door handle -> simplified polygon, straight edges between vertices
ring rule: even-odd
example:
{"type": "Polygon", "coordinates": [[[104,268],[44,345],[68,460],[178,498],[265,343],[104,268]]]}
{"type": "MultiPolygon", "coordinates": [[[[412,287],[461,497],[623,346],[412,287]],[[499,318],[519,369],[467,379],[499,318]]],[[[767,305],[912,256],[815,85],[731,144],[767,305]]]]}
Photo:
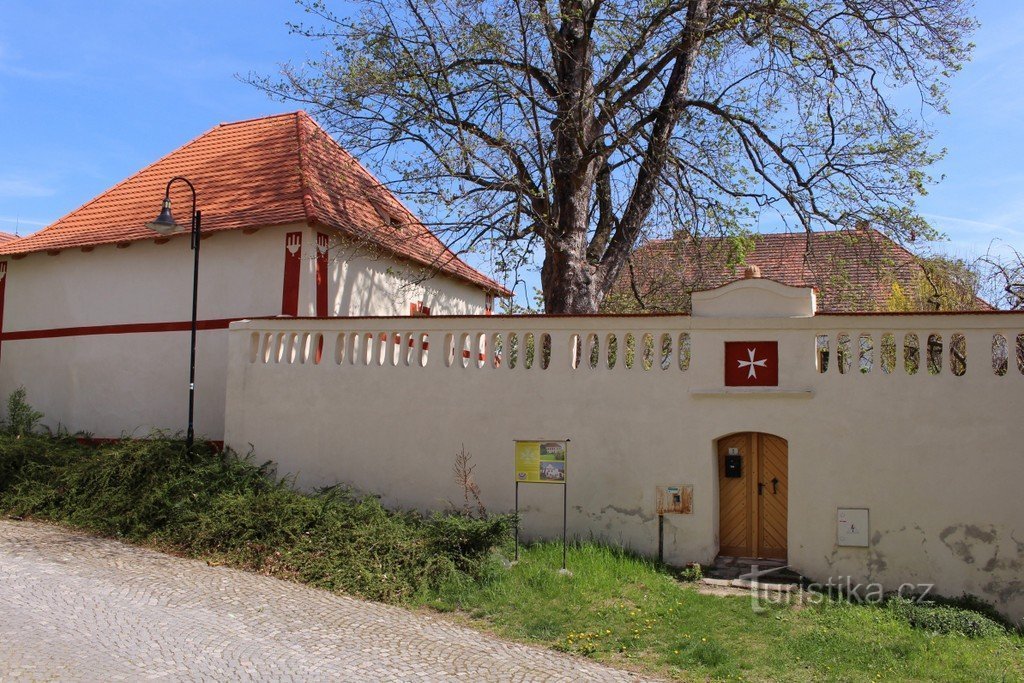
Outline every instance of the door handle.
{"type": "Polygon", "coordinates": [[[764,484],[760,482],[759,481],[757,485],[758,489],[758,495],[763,495],[764,484]]]}

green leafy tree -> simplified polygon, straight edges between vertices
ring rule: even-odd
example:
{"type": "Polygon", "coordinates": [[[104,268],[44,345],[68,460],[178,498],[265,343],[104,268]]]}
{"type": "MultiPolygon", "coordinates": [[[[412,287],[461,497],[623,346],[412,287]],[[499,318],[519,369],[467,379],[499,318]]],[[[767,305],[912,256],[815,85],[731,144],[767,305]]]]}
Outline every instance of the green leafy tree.
{"type": "Polygon", "coordinates": [[[892,292],[887,303],[889,311],[958,311],[983,309],[986,305],[979,297],[982,276],[977,263],[970,263],[961,259],[937,255],[918,257],[918,267],[907,283],[901,284],[894,280],[891,286],[892,292]]]}
{"type": "Polygon", "coordinates": [[[740,233],[765,209],[808,231],[826,224],[851,227],[862,220],[887,227],[894,237],[932,232],[914,210],[914,197],[926,191],[928,166],[937,159],[925,115],[946,109],[944,94],[950,77],[970,55],[969,37],[975,27],[968,0],[560,0],[361,0],[337,14],[325,0],[299,0],[310,21],[291,26],[295,32],[324,43],[324,55],[301,66],[285,66],[282,78],[251,76],[249,80],[281,99],[303,102],[347,148],[390,172],[396,190],[417,203],[434,229],[467,249],[488,243],[498,250],[497,268],[512,271],[542,250],[541,278],[546,312],[596,312],[642,235],[656,225],[696,232],[740,233]]]}

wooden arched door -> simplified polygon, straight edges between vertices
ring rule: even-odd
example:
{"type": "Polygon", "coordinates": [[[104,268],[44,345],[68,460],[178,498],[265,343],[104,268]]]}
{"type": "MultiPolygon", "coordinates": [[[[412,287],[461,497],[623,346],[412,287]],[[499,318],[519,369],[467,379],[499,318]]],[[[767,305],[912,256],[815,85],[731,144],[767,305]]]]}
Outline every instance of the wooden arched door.
{"type": "Polygon", "coordinates": [[[720,554],[725,556],[787,559],[788,489],[788,444],[784,439],[770,434],[747,432],[724,437],[718,441],[718,464],[720,511],[719,524],[720,554]]]}

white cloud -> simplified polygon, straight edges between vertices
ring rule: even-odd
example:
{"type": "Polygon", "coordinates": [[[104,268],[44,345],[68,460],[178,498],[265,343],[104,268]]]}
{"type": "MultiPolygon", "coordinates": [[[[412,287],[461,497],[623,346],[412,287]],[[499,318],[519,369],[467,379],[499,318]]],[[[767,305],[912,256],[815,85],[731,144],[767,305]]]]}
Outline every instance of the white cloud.
{"type": "Polygon", "coordinates": [[[26,219],[18,217],[4,216],[0,216],[0,223],[33,227],[43,227],[50,224],[48,222],[35,220],[26,219]]]}
{"type": "Polygon", "coordinates": [[[940,226],[954,227],[961,229],[965,228],[983,231],[1005,233],[1017,237],[1024,237],[1024,231],[1017,230],[1006,226],[1004,222],[996,220],[992,222],[983,220],[978,220],[925,213],[922,215],[940,226]]]}
{"type": "Polygon", "coordinates": [[[18,178],[0,178],[0,197],[26,198],[51,196],[55,194],[55,189],[34,180],[18,178]]]}

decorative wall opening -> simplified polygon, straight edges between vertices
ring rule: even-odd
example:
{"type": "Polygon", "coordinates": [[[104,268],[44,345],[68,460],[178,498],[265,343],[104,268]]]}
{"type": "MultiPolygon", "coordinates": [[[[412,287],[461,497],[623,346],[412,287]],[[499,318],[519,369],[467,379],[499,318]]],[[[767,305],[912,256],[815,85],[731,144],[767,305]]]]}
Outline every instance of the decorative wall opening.
{"type": "Polygon", "coordinates": [[[1016,362],[1019,373],[1024,375],[1024,333],[1022,333],[1017,335],[1016,340],[1016,362]]]}
{"type": "Polygon", "coordinates": [[[861,333],[858,339],[859,355],[858,365],[860,373],[866,374],[871,372],[874,366],[874,342],[872,336],[866,333],[861,333]]]}
{"type": "Polygon", "coordinates": [[[645,333],[642,338],[642,347],[643,351],[642,360],[642,366],[645,371],[651,370],[654,364],[654,341],[653,336],[649,333],[645,333]]]}
{"type": "Polygon", "coordinates": [[[927,341],[927,370],[930,375],[937,375],[941,373],[943,364],[943,345],[942,336],[938,334],[930,334],[927,341]]]}
{"type": "Polygon", "coordinates": [[[624,363],[626,368],[631,369],[633,368],[636,354],[636,339],[632,333],[626,333],[625,340],[624,363]]]}
{"type": "Polygon", "coordinates": [[[686,372],[689,368],[691,359],[691,345],[690,334],[684,332],[679,335],[678,357],[679,369],[686,372]]]}
{"type": "Polygon", "coordinates": [[[843,332],[837,336],[837,363],[840,374],[848,374],[852,368],[852,355],[853,355],[851,339],[849,333],[843,332]]]}
{"type": "Polygon", "coordinates": [[[587,350],[588,361],[590,369],[596,369],[599,367],[600,357],[600,349],[598,334],[594,333],[587,336],[587,350]]]}
{"type": "Polygon", "coordinates": [[[887,332],[881,336],[880,349],[880,365],[883,373],[888,375],[895,372],[897,353],[895,337],[893,333],[887,332]]]}
{"type": "Polygon", "coordinates": [[[915,375],[918,371],[920,367],[920,346],[918,334],[910,333],[904,336],[904,366],[905,372],[909,375],[915,375]]]}
{"type": "Polygon", "coordinates": [[[661,341],[660,345],[661,351],[660,366],[662,370],[667,370],[671,367],[672,361],[672,338],[670,334],[666,333],[661,335],[661,341]]]}
{"type": "Polygon", "coordinates": [[[1000,376],[1006,376],[1008,369],[1008,360],[1009,351],[1006,336],[997,333],[993,335],[991,348],[992,356],[992,368],[995,375],[1000,376]]]}
{"type": "Polygon", "coordinates": [[[967,349],[965,336],[961,333],[953,333],[950,338],[949,354],[950,370],[954,376],[962,376],[966,374],[967,366],[967,349]]]}
{"type": "Polygon", "coordinates": [[[826,334],[818,334],[815,338],[815,356],[818,372],[822,374],[828,371],[830,355],[830,337],[826,334]]]}

